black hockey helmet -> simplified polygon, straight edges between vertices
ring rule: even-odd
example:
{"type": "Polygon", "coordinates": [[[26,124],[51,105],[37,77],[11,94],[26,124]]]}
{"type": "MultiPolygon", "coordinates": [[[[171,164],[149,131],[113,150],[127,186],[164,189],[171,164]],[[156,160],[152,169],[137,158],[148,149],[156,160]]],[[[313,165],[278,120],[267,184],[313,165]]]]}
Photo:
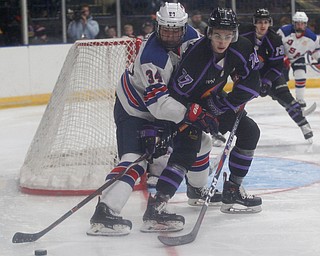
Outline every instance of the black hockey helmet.
{"type": "Polygon", "coordinates": [[[273,21],[271,15],[270,17],[270,13],[267,9],[263,8],[261,8],[256,10],[253,16],[253,24],[256,24],[257,22],[257,20],[264,19],[268,20],[270,23],[272,27],[273,21]]]}
{"type": "Polygon", "coordinates": [[[217,7],[212,11],[208,20],[208,24],[207,35],[210,39],[210,35],[212,34],[212,30],[216,29],[229,30],[233,31],[234,32],[234,36],[232,42],[236,42],[238,38],[238,28],[239,24],[237,20],[237,16],[231,8],[223,8],[217,7]]]}

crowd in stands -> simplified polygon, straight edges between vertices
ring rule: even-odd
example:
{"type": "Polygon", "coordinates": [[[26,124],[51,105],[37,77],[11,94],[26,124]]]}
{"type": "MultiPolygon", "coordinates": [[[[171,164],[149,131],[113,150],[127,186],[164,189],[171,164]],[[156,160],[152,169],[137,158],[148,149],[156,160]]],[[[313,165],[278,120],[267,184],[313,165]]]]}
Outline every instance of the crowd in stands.
{"type": "MultiPolygon", "coordinates": [[[[145,10],[146,15],[144,20],[140,18],[138,19],[133,18],[134,21],[125,21],[121,31],[121,35],[117,35],[117,28],[115,22],[105,25],[107,22],[100,22],[98,17],[91,16],[91,6],[83,1],[76,1],[83,4],[73,10],[68,9],[67,22],[67,37],[68,43],[72,43],[80,39],[97,39],[123,37],[138,37],[142,39],[155,30],[155,17],[149,12],[154,12],[158,7],[162,1],[155,0],[151,1],[138,1],[126,0],[126,8],[122,8],[122,13],[131,14],[135,15],[130,8],[136,11],[140,9],[145,10]]],[[[21,25],[22,21],[21,16],[17,15],[12,11],[8,11],[1,13],[0,7],[0,46],[18,46],[23,44],[22,39],[21,25]]],[[[59,35],[53,35],[47,25],[40,22],[49,16],[47,12],[36,13],[42,17],[35,22],[31,19],[31,15],[29,12],[28,23],[28,36],[30,45],[41,44],[55,44],[62,43],[62,32],[60,28],[59,35]]],[[[206,17],[203,13],[203,9],[196,10],[195,8],[201,6],[201,1],[181,1],[186,7],[190,9],[188,23],[195,28],[202,34],[205,34],[206,22],[206,17]]],[[[314,19],[310,19],[308,25],[316,34],[320,34],[320,16],[316,16],[314,19]]],[[[280,27],[281,25],[291,23],[291,17],[287,15],[282,15],[274,25],[280,27]]],[[[56,4],[53,9],[57,9],[56,4]]],[[[241,18],[241,14],[237,17],[241,18]]]]}

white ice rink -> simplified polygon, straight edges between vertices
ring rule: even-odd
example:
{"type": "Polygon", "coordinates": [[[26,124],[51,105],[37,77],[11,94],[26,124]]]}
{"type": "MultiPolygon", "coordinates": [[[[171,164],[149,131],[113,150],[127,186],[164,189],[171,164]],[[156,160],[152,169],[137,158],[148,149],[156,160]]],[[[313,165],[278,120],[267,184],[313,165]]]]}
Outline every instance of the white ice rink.
{"type": "MultiPolygon", "coordinates": [[[[45,106],[0,110],[0,161],[1,165],[0,180],[0,256],[32,256],[35,249],[46,249],[49,256],[136,256],[140,255],[157,256],[183,256],[204,255],[227,256],[320,256],[320,89],[307,89],[306,95],[307,103],[317,102],[318,108],[308,119],[314,131],[314,137],[312,146],[305,141],[301,132],[282,107],[268,97],[253,100],[247,107],[249,114],[258,124],[261,130],[261,137],[253,164],[245,184],[246,190],[260,195],[263,200],[263,212],[252,215],[230,215],[221,213],[218,207],[209,208],[206,214],[197,238],[193,243],[177,247],[166,247],[159,242],[156,234],[146,234],[139,231],[146,205],[147,191],[135,191],[121,214],[133,222],[133,228],[130,235],[123,237],[90,237],[85,234],[89,226],[89,221],[98,200],[94,199],[59,225],[35,242],[14,245],[11,241],[15,232],[35,233],[44,229],[80,202],[85,197],[81,196],[70,197],[38,196],[23,194],[19,191],[18,181],[20,168],[44,110],[45,106]]],[[[188,206],[185,193],[180,192],[169,202],[170,209],[186,217],[185,230],[171,235],[185,234],[191,230],[201,208],[188,206]]],[[[222,148],[213,148],[213,155],[218,154],[222,148]]]]}

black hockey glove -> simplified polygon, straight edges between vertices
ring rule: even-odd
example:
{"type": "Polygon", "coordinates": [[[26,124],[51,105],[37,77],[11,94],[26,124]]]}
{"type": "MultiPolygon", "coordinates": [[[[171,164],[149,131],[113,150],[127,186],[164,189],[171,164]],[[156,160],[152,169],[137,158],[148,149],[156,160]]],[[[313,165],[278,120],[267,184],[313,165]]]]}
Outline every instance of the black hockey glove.
{"type": "Polygon", "coordinates": [[[164,129],[164,128],[156,126],[149,124],[151,125],[145,125],[141,131],[140,132],[140,137],[142,145],[142,146],[149,155],[148,162],[151,163],[153,162],[153,159],[157,158],[163,155],[167,154],[168,150],[172,143],[172,137],[170,133],[170,130],[169,132],[164,129]]]}
{"type": "Polygon", "coordinates": [[[262,97],[264,97],[270,94],[271,86],[272,86],[272,82],[270,80],[266,79],[262,79],[261,83],[263,84],[261,84],[260,95],[262,97]]]}
{"type": "Polygon", "coordinates": [[[218,131],[219,123],[216,117],[205,110],[198,104],[194,103],[193,103],[188,106],[188,107],[183,123],[188,124],[186,125],[191,125],[200,129],[208,133],[214,134],[218,133],[218,131]]]}
{"type": "Polygon", "coordinates": [[[211,92],[210,96],[207,98],[207,102],[208,110],[216,116],[218,116],[230,109],[226,104],[223,97],[218,96],[215,92],[211,92]]]}

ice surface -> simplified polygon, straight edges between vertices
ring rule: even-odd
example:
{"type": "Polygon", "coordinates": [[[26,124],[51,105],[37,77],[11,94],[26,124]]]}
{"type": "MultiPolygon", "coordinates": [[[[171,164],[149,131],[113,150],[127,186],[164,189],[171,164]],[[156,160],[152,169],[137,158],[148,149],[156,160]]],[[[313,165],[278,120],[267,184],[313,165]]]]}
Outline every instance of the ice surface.
{"type": "MultiPolygon", "coordinates": [[[[249,191],[260,195],[263,199],[263,212],[252,215],[229,215],[221,213],[217,207],[209,208],[203,222],[197,238],[193,243],[177,247],[166,247],[159,242],[156,234],[144,234],[138,230],[142,222],[142,216],[146,206],[147,191],[137,191],[133,193],[121,214],[133,221],[133,229],[130,235],[123,237],[90,237],[85,234],[89,226],[89,221],[97,201],[93,200],[37,241],[31,243],[13,244],[11,240],[15,232],[35,233],[44,229],[80,202],[85,197],[53,197],[28,195],[20,193],[18,181],[19,171],[45,108],[45,106],[0,110],[0,135],[1,147],[0,160],[2,169],[0,173],[0,256],[32,256],[35,249],[46,249],[49,256],[115,256],[119,255],[184,256],[202,255],[231,256],[253,255],[266,256],[274,255],[313,256],[320,255],[320,110],[320,89],[307,89],[306,94],[307,103],[317,102],[319,108],[308,119],[314,131],[313,145],[307,144],[301,132],[282,107],[268,97],[255,99],[247,107],[249,114],[258,124],[261,130],[261,137],[253,164],[245,184],[249,191]]],[[[170,235],[185,234],[191,230],[201,208],[188,206],[185,193],[179,192],[170,202],[169,209],[185,216],[186,220],[185,230],[170,235]]],[[[212,152],[215,156],[222,148],[214,148],[212,152]]]]}

